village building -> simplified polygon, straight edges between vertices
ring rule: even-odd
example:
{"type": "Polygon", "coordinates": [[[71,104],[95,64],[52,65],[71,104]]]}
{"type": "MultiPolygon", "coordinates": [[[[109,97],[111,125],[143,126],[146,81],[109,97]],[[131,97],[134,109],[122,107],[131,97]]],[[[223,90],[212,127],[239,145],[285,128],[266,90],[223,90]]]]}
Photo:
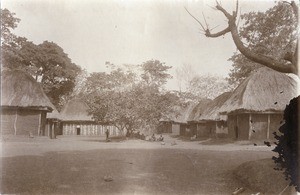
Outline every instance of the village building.
{"type": "Polygon", "coordinates": [[[273,133],[276,132],[283,122],[283,111],[290,100],[298,95],[297,84],[296,80],[290,76],[286,74],[278,72],[266,67],[262,67],[252,72],[250,76],[241,83],[232,93],[219,110],[223,115],[227,117],[228,133],[231,138],[242,140],[254,140],[273,139],[273,133]]]}
{"type": "Polygon", "coordinates": [[[96,123],[91,114],[88,113],[88,109],[89,109],[88,105],[81,99],[77,98],[70,100],[63,108],[60,114],[60,118],[62,121],[62,134],[65,135],[74,135],[97,136],[104,136],[107,129],[109,130],[109,135],[114,136],[119,135],[123,132],[118,131],[118,130],[115,126],[107,124],[102,124],[96,123]]]}
{"type": "Polygon", "coordinates": [[[225,92],[217,97],[212,101],[208,103],[202,114],[200,115],[198,119],[200,122],[200,124],[205,124],[206,128],[207,129],[208,129],[211,135],[212,136],[218,138],[223,138],[227,137],[228,133],[227,121],[226,118],[220,116],[219,110],[223,105],[226,100],[230,97],[231,93],[232,92],[225,92]]]}
{"type": "Polygon", "coordinates": [[[170,133],[173,135],[185,135],[188,128],[188,126],[187,121],[189,116],[196,104],[191,102],[186,105],[181,107],[179,106],[174,107],[174,111],[173,113],[169,115],[164,117],[160,120],[160,124],[158,128],[158,132],[161,133],[170,133]]]}
{"type": "Polygon", "coordinates": [[[29,75],[25,72],[21,70],[10,70],[6,69],[1,72],[2,91],[1,92],[1,135],[24,135],[37,136],[45,134],[46,115],[53,110],[54,106],[44,92],[41,86],[33,77],[29,75]]]}
{"type": "Polygon", "coordinates": [[[52,112],[47,114],[47,119],[45,131],[45,135],[51,138],[56,138],[57,135],[62,135],[62,125],[61,116],[59,112],[58,112],[56,108],[54,108],[52,112]]]}
{"type": "Polygon", "coordinates": [[[213,130],[209,127],[207,125],[206,121],[202,121],[201,122],[200,117],[209,104],[212,100],[208,99],[204,99],[200,101],[199,102],[191,111],[187,120],[188,124],[188,129],[185,133],[186,136],[195,136],[199,138],[200,137],[210,137],[210,134],[211,136],[213,130]]]}

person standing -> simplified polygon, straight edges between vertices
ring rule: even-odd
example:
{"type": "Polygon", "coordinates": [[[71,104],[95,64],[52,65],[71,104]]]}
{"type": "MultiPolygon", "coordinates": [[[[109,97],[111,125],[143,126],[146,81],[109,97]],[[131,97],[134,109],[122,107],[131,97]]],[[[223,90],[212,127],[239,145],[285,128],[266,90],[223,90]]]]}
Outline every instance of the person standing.
{"type": "Polygon", "coordinates": [[[105,134],[106,132],[106,139],[108,142],[109,138],[109,129],[107,127],[105,134]]]}

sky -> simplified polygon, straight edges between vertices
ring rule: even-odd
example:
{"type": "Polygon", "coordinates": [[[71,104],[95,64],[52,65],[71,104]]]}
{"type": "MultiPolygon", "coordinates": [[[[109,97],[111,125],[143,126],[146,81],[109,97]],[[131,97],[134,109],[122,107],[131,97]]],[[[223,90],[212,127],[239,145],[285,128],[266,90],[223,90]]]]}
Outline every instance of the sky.
{"type": "MultiPolygon", "coordinates": [[[[39,44],[46,40],[54,42],[64,49],[73,62],[90,72],[108,71],[104,63],[108,61],[116,65],[129,64],[141,64],[148,60],[154,59],[165,63],[173,68],[168,72],[174,77],[166,86],[170,89],[178,89],[178,83],[176,79],[176,70],[186,64],[192,67],[194,73],[199,75],[210,74],[226,77],[232,67],[229,59],[237,50],[229,34],[218,38],[207,38],[201,33],[199,24],[185,11],[185,7],[204,24],[203,14],[211,28],[218,26],[213,32],[223,30],[226,26],[226,19],[222,13],[211,8],[216,5],[214,0],[109,0],[1,0],[1,8],[6,8],[15,13],[21,20],[17,28],[13,31],[16,35],[25,37],[30,41],[39,44]]],[[[274,5],[274,0],[239,0],[241,13],[246,13],[250,11],[264,11],[274,5]]],[[[235,1],[221,0],[222,6],[231,13],[235,7],[235,1]]]]}

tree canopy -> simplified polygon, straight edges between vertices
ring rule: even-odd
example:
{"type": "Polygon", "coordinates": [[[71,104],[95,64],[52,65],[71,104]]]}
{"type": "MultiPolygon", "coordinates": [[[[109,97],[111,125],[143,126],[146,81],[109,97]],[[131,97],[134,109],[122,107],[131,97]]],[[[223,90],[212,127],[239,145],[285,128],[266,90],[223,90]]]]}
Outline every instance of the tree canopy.
{"type": "Polygon", "coordinates": [[[73,91],[76,76],[81,72],[81,68],[72,61],[60,46],[55,43],[47,41],[37,45],[23,37],[19,37],[13,34],[11,31],[16,28],[21,19],[15,18],[15,14],[6,9],[1,10],[1,29],[3,33],[1,33],[1,52],[2,56],[1,61],[3,67],[11,69],[20,69],[24,70],[34,77],[37,81],[41,83],[44,90],[54,105],[59,106],[60,98],[65,95],[73,91]]]}
{"type": "Polygon", "coordinates": [[[138,74],[132,71],[111,66],[112,70],[108,73],[102,72],[93,73],[86,78],[85,98],[90,108],[90,112],[98,122],[105,123],[109,123],[115,126],[122,131],[126,130],[129,134],[135,130],[153,132],[158,124],[163,115],[170,111],[170,110],[179,100],[176,94],[164,91],[162,89],[167,80],[171,76],[166,72],[170,67],[157,60],[150,60],[136,67],[136,68],[141,67],[141,74],[138,74]]]}
{"type": "MultiPolygon", "coordinates": [[[[239,34],[242,40],[248,47],[252,51],[258,54],[274,58],[278,62],[286,66],[291,66],[286,63],[289,61],[295,66],[297,65],[296,58],[296,46],[298,39],[297,29],[298,21],[292,10],[292,5],[290,4],[278,1],[275,6],[264,12],[252,12],[241,15],[241,21],[243,24],[239,30],[239,34]]],[[[262,66],[263,65],[249,59],[242,54],[237,52],[229,60],[233,62],[233,67],[229,75],[229,79],[230,83],[238,83],[249,75],[252,70],[262,66]]]]}

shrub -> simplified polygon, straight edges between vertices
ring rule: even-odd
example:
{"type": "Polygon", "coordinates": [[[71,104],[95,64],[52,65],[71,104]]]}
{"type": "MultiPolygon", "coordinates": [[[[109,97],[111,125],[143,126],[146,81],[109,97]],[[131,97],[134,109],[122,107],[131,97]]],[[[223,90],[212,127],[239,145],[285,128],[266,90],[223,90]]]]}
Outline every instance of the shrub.
{"type": "Polygon", "coordinates": [[[276,169],[284,170],[286,180],[290,180],[290,185],[294,185],[298,192],[300,191],[299,180],[299,169],[298,165],[299,155],[298,156],[299,146],[298,141],[299,136],[298,132],[299,126],[299,104],[300,96],[291,100],[289,105],[286,108],[284,112],[284,123],[279,129],[280,134],[274,133],[275,137],[278,140],[275,142],[276,146],[273,151],[278,153],[278,157],[274,157],[272,158],[277,165],[281,165],[276,169]]]}

